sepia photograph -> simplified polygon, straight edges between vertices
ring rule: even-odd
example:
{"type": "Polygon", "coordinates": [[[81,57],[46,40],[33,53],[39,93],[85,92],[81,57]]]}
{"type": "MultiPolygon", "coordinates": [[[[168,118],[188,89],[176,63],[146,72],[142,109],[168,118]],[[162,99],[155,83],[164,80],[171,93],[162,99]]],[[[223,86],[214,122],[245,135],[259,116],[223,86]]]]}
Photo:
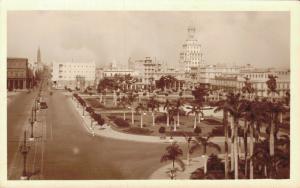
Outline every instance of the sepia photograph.
{"type": "Polygon", "coordinates": [[[238,11],[189,11],[86,11],[8,11],[7,20],[7,180],[89,180],[166,179],[170,180],[207,179],[288,179],[290,174],[290,12],[238,11]]]}
{"type": "Polygon", "coordinates": [[[194,5],[190,8],[172,5],[162,6],[146,4],[138,6],[131,2],[120,4],[99,4],[89,0],[86,5],[66,3],[56,7],[50,3],[18,6],[0,0],[0,19],[2,28],[0,34],[3,71],[1,87],[4,92],[0,118],[4,124],[0,132],[3,142],[0,170],[0,187],[33,185],[50,186],[82,185],[114,187],[114,183],[127,187],[153,186],[160,187],[184,186],[191,187],[205,183],[209,188],[227,182],[234,187],[243,185],[236,180],[242,180],[252,186],[260,185],[281,187],[285,185],[300,186],[295,175],[298,155],[297,114],[297,76],[294,71],[299,57],[299,43],[295,42],[295,35],[300,29],[295,27],[296,17],[300,13],[288,6],[272,6],[271,2],[259,8],[236,6],[232,8],[205,8],[194,5]],[[46,180],[72,180],[68,181],[50,181],[46,180]],[[73,180],[94,180],[90,181],[77,181],[73,180]]]}

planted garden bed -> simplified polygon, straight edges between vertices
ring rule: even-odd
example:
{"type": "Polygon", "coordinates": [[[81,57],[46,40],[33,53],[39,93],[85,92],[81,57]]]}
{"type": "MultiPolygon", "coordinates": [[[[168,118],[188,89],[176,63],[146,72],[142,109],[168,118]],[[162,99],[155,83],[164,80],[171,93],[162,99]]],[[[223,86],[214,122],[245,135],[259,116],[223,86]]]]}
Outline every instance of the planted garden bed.
{"type": "Polygon", "coordinates": [[[136,127],[132,127],[130,128],[122,131],[124,132],[132,134],[143,135],[150,135],[154,132],[153,131],[145,128],[136,127]]]}

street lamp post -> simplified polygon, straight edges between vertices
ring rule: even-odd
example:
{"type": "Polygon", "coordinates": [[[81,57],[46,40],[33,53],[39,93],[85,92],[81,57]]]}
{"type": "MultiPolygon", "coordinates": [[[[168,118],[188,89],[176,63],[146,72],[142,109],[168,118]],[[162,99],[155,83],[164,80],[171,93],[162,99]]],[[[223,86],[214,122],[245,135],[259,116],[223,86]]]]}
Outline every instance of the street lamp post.
{"type": "Polygon", "coordinates": [[[37,104],[37,100],[35,100],[35,104],[34,113],[35,114],[34,116],[34,120],[36,123],[36,118],[37,104]]]}
{"type": "Polygon", "coordinates": [[[29,151],[30,147],[31,146],[27,146],[26,141],[26,131],[24,131],[24,138],[23,145],[20,146],[20,151],[23,156],[23,169],[22,176],[19,178],[22,180],[26,180],[28,179],[26,169],[26,165],[27,155],[29,151]]]}
{"type": "Polygon", "coordinates": [[[190,143],[192,140],[192,138],[190,137],[187,138],[188,145],[187,158],[187,165],[190,165],[190,143]]]}
{"type": "Polygon", "coordinates": [[[34,141],[33,130],[33,123],[34,125],[33,119],[29,119],[31,126],[31,135],[29,139],[29,141],[34,141]]]}

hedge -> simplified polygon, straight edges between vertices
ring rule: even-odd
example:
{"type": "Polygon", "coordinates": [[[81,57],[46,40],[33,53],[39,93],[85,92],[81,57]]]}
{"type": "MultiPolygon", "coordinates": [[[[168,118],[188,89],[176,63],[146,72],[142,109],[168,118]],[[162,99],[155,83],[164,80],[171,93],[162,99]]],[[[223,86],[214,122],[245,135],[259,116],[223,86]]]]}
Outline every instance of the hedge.
{"type": "Polygon", "coordinates": [[[114,123],[119,127],[129,127],[130,126],[128,122],[125,120],[124,119],[115,117],[113,120],[114,123]]]}
{"type": "Polygon", "coordinates": [[[152,134],[153,131],[145,128],[136,127],[132,127],[126,130],[124,130],[124,132],[133,134],[144,135],[148,135],[152,134]]]}

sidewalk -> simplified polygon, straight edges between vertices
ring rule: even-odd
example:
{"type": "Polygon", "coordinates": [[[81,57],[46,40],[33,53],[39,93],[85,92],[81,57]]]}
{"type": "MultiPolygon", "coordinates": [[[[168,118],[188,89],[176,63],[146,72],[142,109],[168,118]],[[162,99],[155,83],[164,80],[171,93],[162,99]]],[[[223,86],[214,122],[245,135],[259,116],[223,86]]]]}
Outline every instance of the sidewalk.
{"type": "Polygon", "coordinates": [[[23,92],[21,91],[15,91],[17,92],[13,91],[11,92],[7,92],[7,106],[12,102],[15,97],[21,93],[23,92]]]}

